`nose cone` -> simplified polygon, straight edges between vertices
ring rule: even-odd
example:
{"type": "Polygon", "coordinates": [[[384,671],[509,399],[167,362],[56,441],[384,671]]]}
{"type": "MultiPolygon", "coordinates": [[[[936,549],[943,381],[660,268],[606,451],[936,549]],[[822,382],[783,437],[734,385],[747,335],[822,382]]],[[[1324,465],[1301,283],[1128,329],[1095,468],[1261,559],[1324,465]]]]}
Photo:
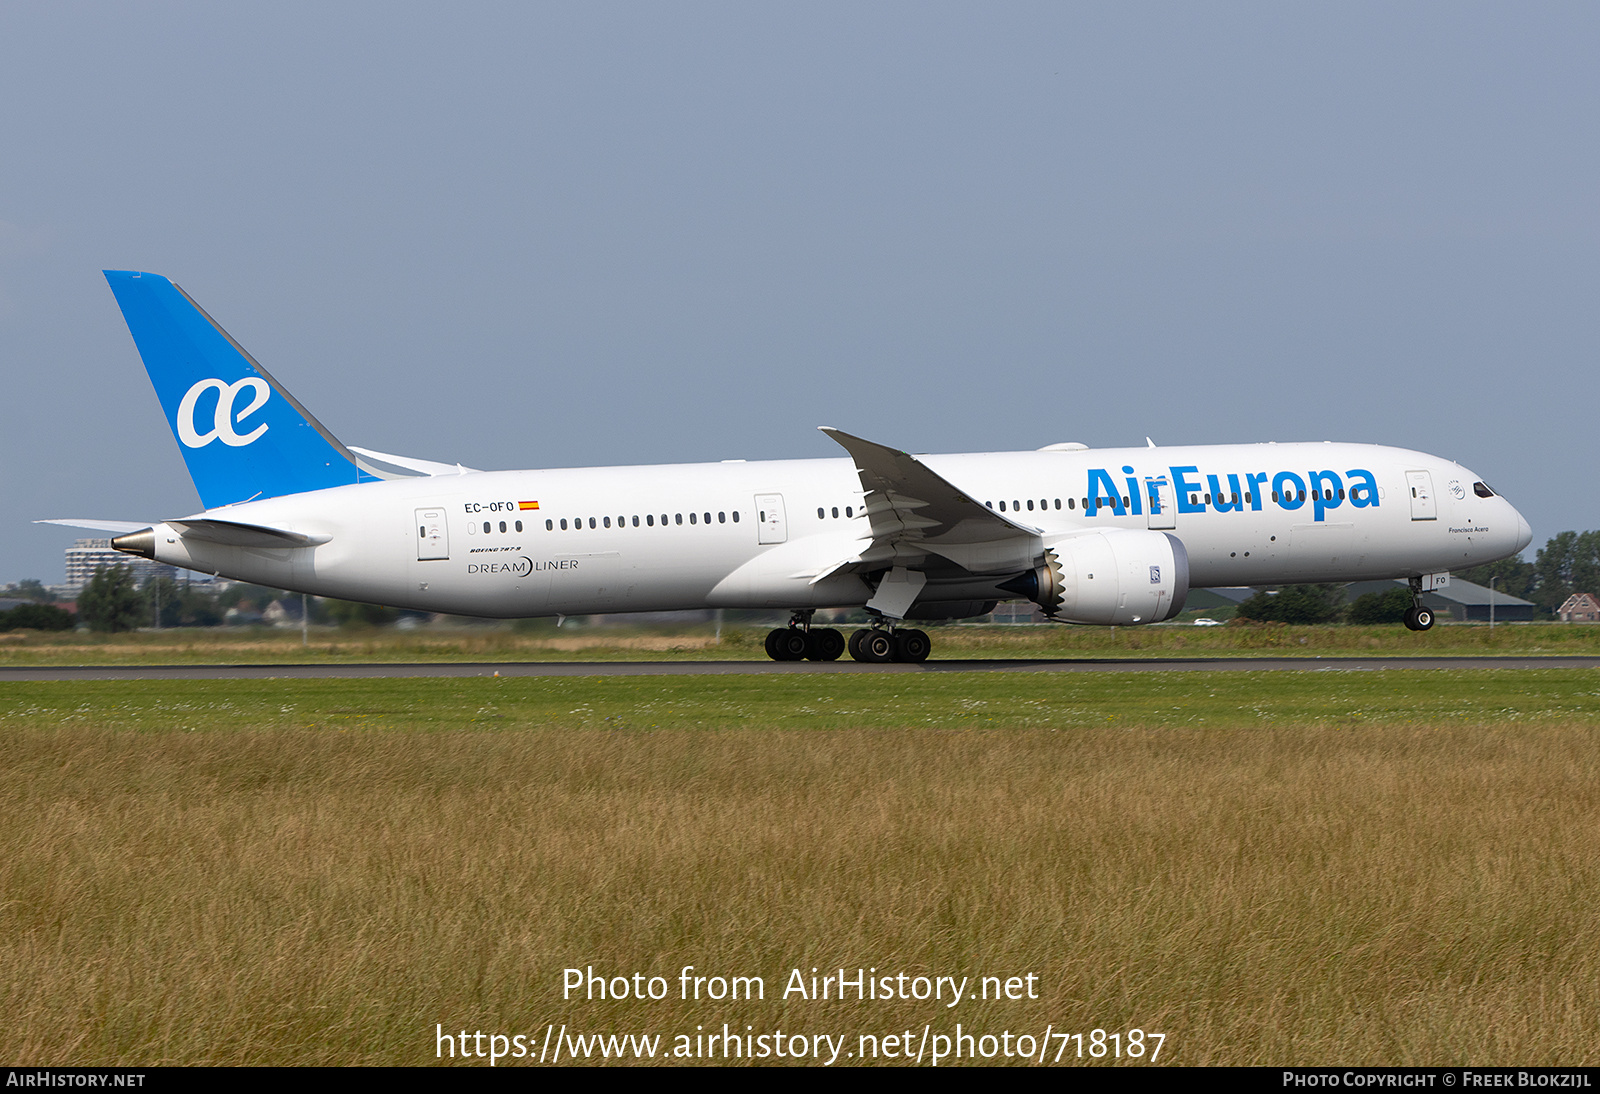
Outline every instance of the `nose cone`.
{"type": "Polygon", "coordinates": [[[1520,513],[1513,509],[1517,522],[1516,544],[1513,553],[1519,553],[1531,543],[1533,536],[1531,528],[1527,521],[1520,513]]]}

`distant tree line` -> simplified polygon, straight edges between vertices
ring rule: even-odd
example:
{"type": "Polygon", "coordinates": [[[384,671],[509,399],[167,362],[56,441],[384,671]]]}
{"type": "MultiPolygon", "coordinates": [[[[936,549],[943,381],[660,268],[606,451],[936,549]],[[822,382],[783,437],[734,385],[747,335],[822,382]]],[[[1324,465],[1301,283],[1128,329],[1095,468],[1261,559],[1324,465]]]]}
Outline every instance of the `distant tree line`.
{"type": "MultiPolygon", "coordinates": [[[[297,619],[301,602],[299,594],[243,583],[232,583],[220,590],[207,583],[194,585],[167,577],[152,577],[138,584],[130,567],[122,565],[101,566],[78,594],[76,616],[50,603],[55,597],[33,578],[0,589],[0,596],[31,601],[0,615],[0,631],[18,629],[65,630],[80,622],[95,632],[116,633],[147,627],[210,627],[226,624],[230,611],[253,623],[274,600],[281,600],[297,619]]],[[[396,621],[402,613],[392,608],[325,598],[307,597],[311,624],[351,627],[382,625],[396,621]]]]}
{"type": "MultiPolygon", "coordinates": [[[[1553,536],[1531,562],[1511,558],[1455,572],[1454,576],[1534,603],[1544,618],[1553,618],[1557,610],[1574,592],[1600,593],[1600,531],[1566,532],[1553,536]]],[[[1240,604],[1235,613],[1238,618],[1267,622],[1380,624],[1401,622],[1412,601],[1409,591],[1402,588],[1365,594],[1346,604],[1340,583],[1286,586],[1275,591],[1259,593],[1240,604]]]]}
{"type": "MultiPolygon", "coordinates": [[[[0,588],[0,596],[30,601],[0,614],[0,631],[19,629],[65,630],[80,622],[97,631],[115,632],[156,625],[167,627],[209,627],[223,624],[232,608],[253,616],[275,600],[292,596],[283,591],[236,582],[221,591],[159,577],[138,585],[129,566],[102,566],[79,594],[76,617],[51,603],[57,598],[36,579],[29,579],[0,588]]],[[[1456,572],[1460,578],[1533,602],[1545,618],[1551,618],[1573,592],[1600,593],[1600,531],[1563,532],[1549,539],[1531,564],[1516,557],[1456,572]]],[[[1366,594],[1346,604],[1342,583],[1293,585],[1257,594],[1240,604],[1235,613],[1238,618],[1267,622],[1383,624],[1400,622],[1411,602],[1409,591],[1402,588],[1366,594]]],[[[322,598],[307,598],[313,624],[347,626],[376,626],[394,622],[402,614],[393,608],[322,598]]],[[[285,601],[297,613],[298,596],[285,601]]]]}

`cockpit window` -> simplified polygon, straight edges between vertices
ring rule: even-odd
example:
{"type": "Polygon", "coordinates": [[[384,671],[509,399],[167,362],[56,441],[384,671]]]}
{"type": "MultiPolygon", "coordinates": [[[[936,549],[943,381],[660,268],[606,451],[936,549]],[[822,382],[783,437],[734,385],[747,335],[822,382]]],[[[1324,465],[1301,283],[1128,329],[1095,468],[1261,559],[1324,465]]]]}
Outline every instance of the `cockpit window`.
{"type": "Polygon", "coordinates": [[[1495,492],[1482,481],[1478,481],[1473,483],[1473,488],[1476,495],[1483,498],[1487,498],[1495,496],[1495,492]]]}

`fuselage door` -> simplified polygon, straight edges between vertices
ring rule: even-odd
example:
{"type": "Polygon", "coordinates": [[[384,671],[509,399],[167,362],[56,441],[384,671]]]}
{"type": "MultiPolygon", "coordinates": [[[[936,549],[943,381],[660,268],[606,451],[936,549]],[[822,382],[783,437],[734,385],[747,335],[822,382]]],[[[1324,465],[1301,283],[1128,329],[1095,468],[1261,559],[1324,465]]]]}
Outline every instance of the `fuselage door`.
{"type": "Polygon", "coordinates": [[[430,560],[445,560],[449,558],[448,535],[445,510],[441,508],[430,508],[415,510],[415,523],[417,530],[417,557],[419,561],[430,560]]]}
{"type": "Polygon", "coordinates": [[[1174,529],[1176,525],[1176,510],[1172,485],[1167,480],[1165,476],[1145,480],[1148,508],[1148,529],[1174,529]]]}
{"type": "Polygon", "coordinates": [[[1406,471],[1411,503],[1412,521],[1437,519],[1436,506],[1432,488],[1431,474],[1424,470],[1406,471]]]}
{"type": "Polygon", "coordinates": [[[758,544],[783,544],[787,539],[784,503],[781,494],[755,495],[755,506],[758,518],[758,544]]]}

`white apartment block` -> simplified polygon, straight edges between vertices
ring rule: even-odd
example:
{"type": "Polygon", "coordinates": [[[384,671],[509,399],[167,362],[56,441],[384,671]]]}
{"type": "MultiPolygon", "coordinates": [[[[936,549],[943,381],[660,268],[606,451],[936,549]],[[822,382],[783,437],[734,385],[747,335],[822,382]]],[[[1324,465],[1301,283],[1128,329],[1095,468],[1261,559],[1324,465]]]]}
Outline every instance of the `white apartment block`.
{"type": "Polygon", "coordinates": [[[178,572],[175,567],[113,550],[108,539],[91,539],[77,539],[65,552],[66,581],[62,591],[64,595],[75,597],[102,566],[125,566],[131,569],[136,583],[142,584],[152,576],[174,578],[178,572]]]}

